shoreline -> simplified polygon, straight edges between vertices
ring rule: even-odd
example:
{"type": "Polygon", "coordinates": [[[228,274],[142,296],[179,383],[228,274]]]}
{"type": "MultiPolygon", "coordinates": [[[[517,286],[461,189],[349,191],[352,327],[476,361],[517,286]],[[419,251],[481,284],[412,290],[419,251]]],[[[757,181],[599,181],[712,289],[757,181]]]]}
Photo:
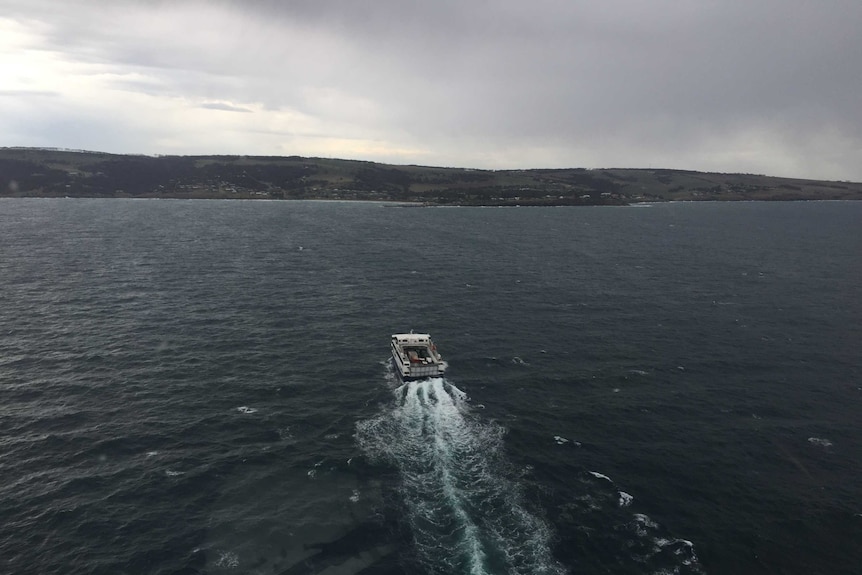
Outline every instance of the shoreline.
{"type": "Polygon", "coordinates": [[[502,207],[624,205],[678,201],[783,201],[862,200],[862,183],[842,181],[822,181],[737,173],[716,173],[671,169],[614,168],[600,169],[571,168],[553,169],[485,170],[396,165],[323,158],[224,156],[136,156],[43,149],[0,148],[0,197],[59,197],[242,200],[368,201],[414,206],[498,206],[502,207]]]}

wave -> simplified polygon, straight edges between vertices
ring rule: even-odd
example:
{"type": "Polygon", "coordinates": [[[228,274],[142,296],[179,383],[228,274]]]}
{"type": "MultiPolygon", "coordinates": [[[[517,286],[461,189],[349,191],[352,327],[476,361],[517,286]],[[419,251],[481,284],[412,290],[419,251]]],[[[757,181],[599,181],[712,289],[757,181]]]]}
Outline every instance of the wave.
{"type": "Polygon", "coordinates": [[[498,573],[561,574],[565,571],[550,552],[551,532],[545,523],[525,505],[517,484],[512,480],[502,447],[503,428],[496,424],[479,421],[471,415],[466,394],[440,377],[401,385],[395,390],[396,401],[375,418],[358,422],[356,435],[359,445],[372,461],[389,463],[398,468],[401,478],[400,491],[419,561],[431,573],[469,573],[475,575],[498,573]]]}
{"type": "Polygon", "coordinates": [[[609,528],[613,535],[613,546],[620,546],[615,560],[628,568],[636,568],[638,572],[659,574],[670,573],[678,574],[703,575],[704,571],[691,541],[673,536],[661,525],[646,514],[631,511],[635,497],[620,489],[610,477],[597,471],[587,471],[584,480],[591,488],[591,493],[566,506],[576,525],[571,525],[575,529],[587,529],[598,541],[609,528]]]}

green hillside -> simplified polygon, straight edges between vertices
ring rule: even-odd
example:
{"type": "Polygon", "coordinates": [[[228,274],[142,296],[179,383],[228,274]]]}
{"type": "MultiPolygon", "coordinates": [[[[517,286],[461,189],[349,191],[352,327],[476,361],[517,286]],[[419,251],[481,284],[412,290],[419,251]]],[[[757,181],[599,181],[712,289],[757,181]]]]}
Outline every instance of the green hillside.
{"type": "Polygon", "coordinates": [[[681,200],[785,200],[862,199],[862,184],[795,179],[746,174],[726,174],[663,169],[580,169],[485,170],[380,164],[372,162],[321,158],[246,156],[159,156],[119,155],[95,152],[29,148],[0,148],[0,197],[130,197],[316,199],[380,200],[441,205],[584,205],[681,200]]]}

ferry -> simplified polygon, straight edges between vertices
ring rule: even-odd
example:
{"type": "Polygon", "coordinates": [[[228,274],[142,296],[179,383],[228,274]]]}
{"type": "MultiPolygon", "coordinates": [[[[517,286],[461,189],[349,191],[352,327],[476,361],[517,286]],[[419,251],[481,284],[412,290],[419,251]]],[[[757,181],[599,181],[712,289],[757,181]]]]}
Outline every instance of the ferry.
{"type": "Polygon", "coordinates": [[[443,360],[429,334],[416,334],[412,333],[392,334],[391,339],[391,352],[395,369],[402,380],[409,381],[442,376],[446,369],[447,365],[443,360]]]}

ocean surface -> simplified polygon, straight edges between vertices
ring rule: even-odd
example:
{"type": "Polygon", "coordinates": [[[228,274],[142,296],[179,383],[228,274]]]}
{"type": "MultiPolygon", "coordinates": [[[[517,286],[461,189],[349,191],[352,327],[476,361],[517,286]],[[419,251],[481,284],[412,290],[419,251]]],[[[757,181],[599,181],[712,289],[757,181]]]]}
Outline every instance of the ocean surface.
{"type": "Polygon", "coordinates": [[[77,574],[702,574],[859,574],[862,566],[862,203],[676,203],[631,207],[418,209],[371,203],[166,200],[2,199],[0,217],[0,573],[77,574]],[[401,385],[388,364],[389,336],[409,330],[431,333],[449,366],[446,377],[401,385]]]}

